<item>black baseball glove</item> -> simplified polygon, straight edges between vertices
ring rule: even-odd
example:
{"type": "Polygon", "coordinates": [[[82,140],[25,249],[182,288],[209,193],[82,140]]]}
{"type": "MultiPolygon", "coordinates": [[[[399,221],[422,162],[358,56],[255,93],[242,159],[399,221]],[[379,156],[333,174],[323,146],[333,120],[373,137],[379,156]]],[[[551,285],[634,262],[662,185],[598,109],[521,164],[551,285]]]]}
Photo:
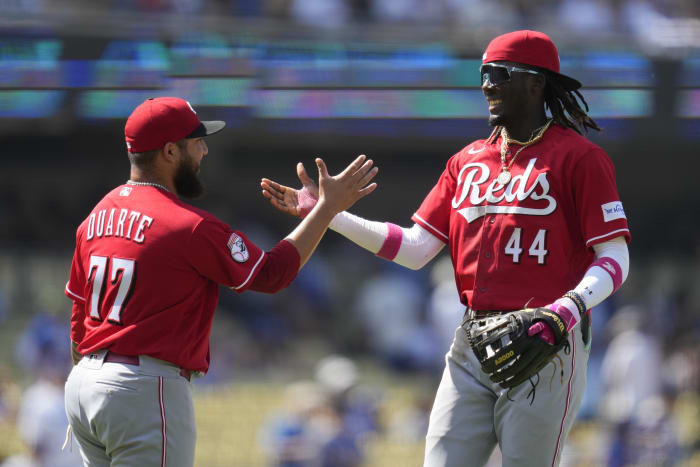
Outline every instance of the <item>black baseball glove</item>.
{"type": "Polygon", "coordinates": [[[464,325],[470,344],[484,371],[493,382],[499,383],[501,387],[511,389],[530,379],[548,364],[563,347],[568,354],[569,349],[568,332],[564,323],[558,315],[548,308],[528,308],[521,310],[485,318],[467,321],[464,325]],[[550,344],[537,335],[528,335],[528,329],[541,320],[553,330],[554,344],[550,344]]]}

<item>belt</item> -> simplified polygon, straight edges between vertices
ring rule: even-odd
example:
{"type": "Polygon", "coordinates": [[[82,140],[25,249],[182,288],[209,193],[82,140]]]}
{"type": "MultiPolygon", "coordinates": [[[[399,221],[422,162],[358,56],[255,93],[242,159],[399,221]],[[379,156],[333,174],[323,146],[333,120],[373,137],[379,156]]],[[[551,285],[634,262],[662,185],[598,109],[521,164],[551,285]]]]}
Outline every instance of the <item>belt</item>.
{"type": "MultiPolygon", "coordinates": [[[[468,322],[474,320],[482,319],[511,312],[507,310],[474,310],[467,306],[466,308],[461,326],[463,326],[468,322]]],[[[591,326],[591,311],[590,309],[581,316],[581,329],[583,341],[585,345],[588,345],[590,340],[591,326]]]]}
{"type": "Polygon", "coordinates": [[[489,317],[496,316],[507,313],[514,310],[475,310],[469,307],[466,307],[464,318],[464,322],[469,321],[477,319],[481,319],[489,317]]]}
{"type": "MultiPolygon", "coordinates": [[[[116,353],[111,351],[108,351],[105,356],[103,361],[105,362],[118,363],[130,365],[139,366],[140,362],[138,356],[125,355],[116,353]]],[[[190,379],[193,371],[181,368],[179,374],[181,376],[190,381],[190,379]]]]}

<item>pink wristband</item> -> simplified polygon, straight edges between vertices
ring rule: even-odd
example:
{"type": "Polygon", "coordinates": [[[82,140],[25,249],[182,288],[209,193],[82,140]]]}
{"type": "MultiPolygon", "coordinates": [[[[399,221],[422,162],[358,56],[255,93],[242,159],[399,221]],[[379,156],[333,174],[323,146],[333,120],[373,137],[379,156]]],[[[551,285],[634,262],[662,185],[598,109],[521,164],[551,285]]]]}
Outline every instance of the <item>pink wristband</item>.
{"type": "Polygon", "coordinates": [[[606,271],[610,276],[613,282],[613,293],[618,290],[622,283],[622,271],[620,266],[617,261],[609,257],[601,257],[592,263],[590,267],[597,266],[606,271]]]}
{"type": "Polygon", "coordinates": [[[376,256],[392,261],[397,255],[401,245],[402,237],[402,231],[400,227],[392,223],[386,222],[388,229],[387,235],[381,249],[376,254],[376,256]]]}
{"type": "Polygon", "coordinates": [[[551,304],[546,307],[553,311],[562,318],[566,325],[567,331],[570,331],[575,325],[578,321],[573,311],[566,306],[566,302],[563,297],[551,304]]]}
{"type": "Polygon", "coordinates": [[[314,207],[318,200],[305,186],[302,189],[298,191],[298,208],[300,216],[302,219],[306,217],[314,207]]]}

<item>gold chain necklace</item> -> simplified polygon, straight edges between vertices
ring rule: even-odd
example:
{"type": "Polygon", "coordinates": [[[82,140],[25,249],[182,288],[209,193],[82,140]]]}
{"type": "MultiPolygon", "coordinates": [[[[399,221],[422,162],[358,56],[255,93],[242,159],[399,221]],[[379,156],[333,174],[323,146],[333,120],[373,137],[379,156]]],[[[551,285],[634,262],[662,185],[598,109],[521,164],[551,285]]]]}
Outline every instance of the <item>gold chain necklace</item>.
{"type": "Polygon", "coordinates": [[[497,181],[504,186],[510,182],[511,178],[510,169],[520,152],[527,147],[539,141],[543,136],[548,127],[552,124],[553,120],[550,119],[538,130],[532,132],[538,131],[537,135],[524,143],[513,139],[510,139],[504,126],[501,130],[501,142],[500,155],[502,171],[497,177],[497,181]],[[510,143],[520,144],[522,146],[516,151],[509,164],[506,164],[506,153],[510,143]]]}

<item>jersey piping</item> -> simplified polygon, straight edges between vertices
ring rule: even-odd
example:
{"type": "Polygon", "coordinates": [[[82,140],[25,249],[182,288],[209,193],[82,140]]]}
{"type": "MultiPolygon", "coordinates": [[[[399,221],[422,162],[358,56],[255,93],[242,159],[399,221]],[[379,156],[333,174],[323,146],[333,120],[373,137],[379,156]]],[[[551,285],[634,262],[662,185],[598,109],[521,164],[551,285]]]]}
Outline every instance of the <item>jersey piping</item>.
{"type": "Polygon", "coordinates": [[[85,298],[77,294],[70,290],[67,282],[65,289],[66,294],[70,296],[83,302],[87,301],[86,300],[85,298]]]}
{"type": "Polygon", "coordinates": [[[629,232],[629,228],[624,228],[622,229],[618,229],[599,236],[593,237],[586,241],[586,245],[588,245],[592,242],[615,234],[623,232],[629,232]]]}
{"type": "Polygon", "coordinates": [[[576,337],[574,333],[572,341],[571,373],[568,380],[566,400],[564,412],[561,420],[559,433],[557,437],[553,461],[552,462],[552,467],[556,466],[556,460],[559,455],[563,432],[566,418],[569,412],[571,400],[572,388],[572,383],[575,371],[576,342],[576,337]]]}
{"type": "Polygon", "coordinates": [[[414,213],[414,218],[419,220],[421,223],[425,224],[425,227],[428,228],[435,233],[436,233],[446,241],[449,239],[448,236],[439,231],[439,230],[424,219],[416,213],[414,213]]]}
{"type": "Polygon", "coordinates": [[[246,285],[249,280],[250,280],[254,273],[257,269],[262,260],[265,255],[265,254],[264,250],[261,254],[261,255],[251,270],[248,276],[243,283],[239,284],[241,285],[231,287],[232,290],[238,290],[246,285]]]}

